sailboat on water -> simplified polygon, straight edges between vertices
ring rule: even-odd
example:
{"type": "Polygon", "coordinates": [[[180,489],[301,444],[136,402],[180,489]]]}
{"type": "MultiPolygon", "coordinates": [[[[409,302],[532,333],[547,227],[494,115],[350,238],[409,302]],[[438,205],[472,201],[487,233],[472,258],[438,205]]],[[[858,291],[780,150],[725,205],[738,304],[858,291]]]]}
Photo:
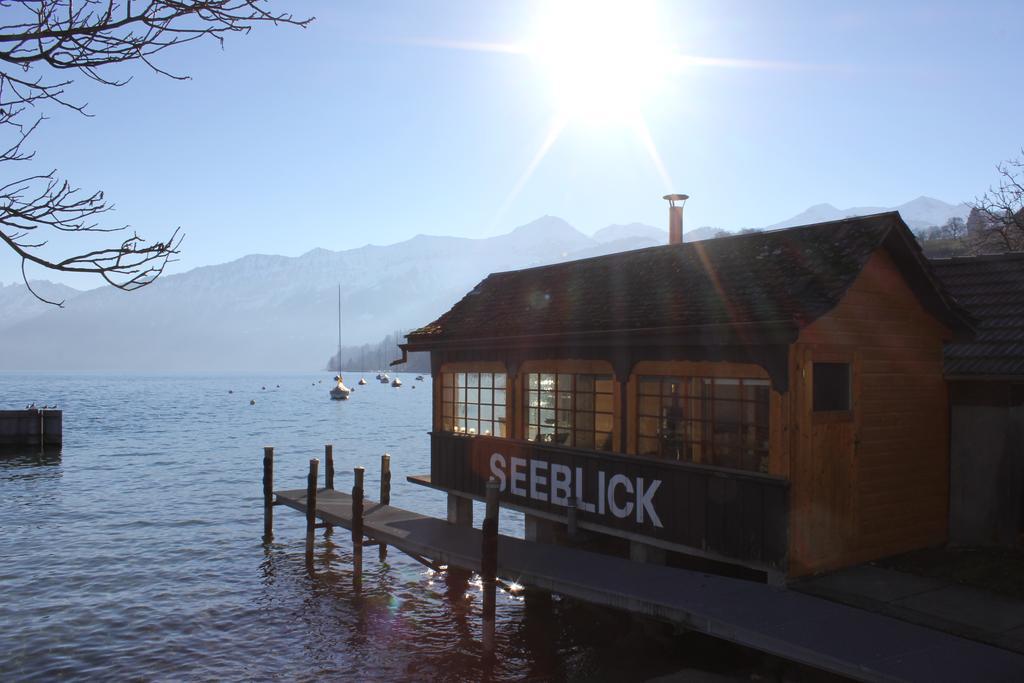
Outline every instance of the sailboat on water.
{"type": "MultiPolygon", "coordinates": [[[[340,373],[334,377],[336,384],[329,390],[331,400],[347,400],[352,390],[344,385],[342,377],[340,373]]],[[[338,288],[338,352],[337,357],[338,369],[340,370],[342,347],[341,342],[341,287],[339,283],[338,288]]]]}

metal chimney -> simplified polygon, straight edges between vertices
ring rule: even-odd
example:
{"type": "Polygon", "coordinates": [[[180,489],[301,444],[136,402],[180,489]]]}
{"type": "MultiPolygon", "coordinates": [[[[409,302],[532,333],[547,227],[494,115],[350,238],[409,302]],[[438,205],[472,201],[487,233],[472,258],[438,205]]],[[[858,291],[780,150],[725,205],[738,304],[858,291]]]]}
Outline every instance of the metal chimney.
{"type": "Polygon", "coordinates": [[[671,194],[663,196],[664,199],[669,201],[670,205],[669,210],[669,244],[681,244],[683,241],[683,210],[685,202],[690,197],[685,194],[671,194]],[[677,206],[676,201],[682,202],[677,206]]]}

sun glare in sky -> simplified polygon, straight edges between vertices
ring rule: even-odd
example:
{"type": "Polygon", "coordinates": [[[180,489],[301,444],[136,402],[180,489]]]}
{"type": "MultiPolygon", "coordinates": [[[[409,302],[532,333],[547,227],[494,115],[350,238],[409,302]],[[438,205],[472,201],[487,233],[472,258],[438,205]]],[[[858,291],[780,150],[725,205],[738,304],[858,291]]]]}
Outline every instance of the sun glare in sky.
{"type": "Polygon", "coordinates": [[[651,100],[664,85],[672,60],[672,54],[653,2],[625,2],[610,0],[568,1],[547,3],[536,21],[535,33],[526,48],[547,79],[559,114],[567,120],[595,124],[633,124],[645,104],[651,100]]]}

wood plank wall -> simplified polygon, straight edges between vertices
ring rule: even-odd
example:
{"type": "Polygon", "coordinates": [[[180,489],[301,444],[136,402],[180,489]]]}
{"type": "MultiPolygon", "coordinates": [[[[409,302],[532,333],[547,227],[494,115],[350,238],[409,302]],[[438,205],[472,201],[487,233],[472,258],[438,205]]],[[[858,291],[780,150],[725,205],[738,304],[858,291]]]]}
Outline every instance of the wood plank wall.
{"type": "Polygon", "coordinates": [[[942,368],[942,341],[950,336],[949,330],[924,311],[887,253],[881,249],[873,254],[863,271],[836,308],[804,329],[792,350],[790,406],[794,419],[791,437],[792,520],[791,576],[831,569],[944,542],[947,536],[949,475],[948,392],[942,368]],[[814,413],[811,393],[814,360],[851,362],[853,373],[853,405],[849,416],[814,413]]]}

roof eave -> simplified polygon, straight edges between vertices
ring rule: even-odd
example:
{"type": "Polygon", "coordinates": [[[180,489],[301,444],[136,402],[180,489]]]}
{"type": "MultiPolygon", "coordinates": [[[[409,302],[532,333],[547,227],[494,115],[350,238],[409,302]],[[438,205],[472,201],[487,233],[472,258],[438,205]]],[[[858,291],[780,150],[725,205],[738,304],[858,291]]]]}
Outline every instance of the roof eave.
{"type": "MultiPolygon", "coordinates": [[[[915,262],[929,289],[938,300],[931,306],[926,297],[922,296],[923,292],[914,291],[933,315],[949,327],[954,334],[954,339],[961,340],[968,334],[971,339],[976,332],[977,320],[949,294],[942,282],[933,272],[930,264],[909,228],[900,216],[896,213],[897,224],[890,229],[882,241],[891,254],[893,247],[888,238],[894,237],[901,246],[900,250],[915,262]]],[[[910,282],[912,289],[916,289],[913,282],[910,282]]]]}
{"type": "Polygon", "coordinates": [[[509,336],[481,337],[447,339],[440,335],[435,338],[417,338],[413,335],[407,336],[407,342],[399,347],[412,352],[451,349],[482,348],[502,348],[532,346],[615,346],[645,344],[658,346],[667,345],[741,345],[790,344],[796,340],[800,327],[793,319],[752,323],[682,326],[654,328],[600,330],[509,336]]]}

